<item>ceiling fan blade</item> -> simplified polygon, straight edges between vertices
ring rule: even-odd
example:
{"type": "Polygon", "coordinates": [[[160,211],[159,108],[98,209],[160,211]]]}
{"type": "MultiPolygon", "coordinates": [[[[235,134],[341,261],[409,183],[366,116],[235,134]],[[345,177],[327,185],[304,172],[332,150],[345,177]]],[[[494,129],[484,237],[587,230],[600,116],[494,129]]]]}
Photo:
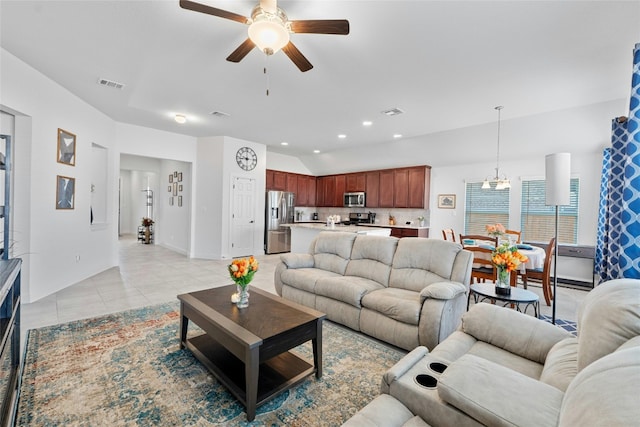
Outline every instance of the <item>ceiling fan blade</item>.
{"type": "Polygon", "coordinates": [[[248,38],[235,50],[225,59],[228,61],[238,63],[255,47],[255,44],[248,38]]]}
{"type": "Polygon", "coordinates": [[[350,28],[348,20],[295,20],[290,22],[292,32],[297,33],[333,34],[338,35],[348,35],[350,28]]]}
{"type": "Polygon", "coordinates": [[[290,42],[281,49],[303,73],[313,68],[313,66],[301,52],[290,42]]]}
{"type": "Polygon", "coordinates": [[[188,0],[180,0],[180,7],[184,9],[190,10],[215,16],[239,22],[245,24],[247,23],[248,19],[244,16],[231,12],[220,9],[215,8],[210,6],[198,3],[188,0]]]}

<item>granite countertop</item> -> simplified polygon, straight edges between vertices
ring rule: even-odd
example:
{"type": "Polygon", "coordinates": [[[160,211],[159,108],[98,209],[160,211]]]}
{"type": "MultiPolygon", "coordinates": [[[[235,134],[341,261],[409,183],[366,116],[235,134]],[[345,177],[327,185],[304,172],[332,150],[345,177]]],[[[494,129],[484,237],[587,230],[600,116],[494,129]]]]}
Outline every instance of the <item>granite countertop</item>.
{"type": "MultiPolygon", "coordinates": [[[[327,226],[325,222],[321,223],[296,223],[282,224],[282,226],[287,227],[305,228],[310,229],[315,229],[325,231],[337,231],[352,232],[356,233],[365,231],[360,226],[352,225],[337,224],[333,227],[327,226]]],[[[383,227],[386,228],[391,228],[389,227],[383,227]]]]}
{"type": "Polygon", "coordinates": [[[395,228],[414,229],[420,230],[421,229],[428,229],[431,227],[425,226],[412,225],[400,224],[393,225],[385,224],[377,224],[363,223],[359,225],[361,226],[374,227],[395,228]]]}

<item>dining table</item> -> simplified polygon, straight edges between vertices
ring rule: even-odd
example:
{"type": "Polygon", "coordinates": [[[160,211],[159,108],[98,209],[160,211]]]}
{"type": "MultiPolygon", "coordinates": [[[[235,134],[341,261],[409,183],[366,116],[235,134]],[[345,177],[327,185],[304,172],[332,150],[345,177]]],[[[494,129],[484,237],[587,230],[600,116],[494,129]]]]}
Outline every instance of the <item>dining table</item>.
{"type": "MultiPolygon", "coordinates": [[[[529,259],[525,262],[520,264],[517,271],[522,274],[526,273],[526,270],[543,270],[546,254],[545,250],[540,247],[527,244],[514,244],[520,253],[529,259]]],[[[491,259],[491,254],[480,252],[474,252],[474,257],[480,257],[484,259],[491,259]]],[[[516,275],[512,275],[511,283],[514,287],[516,283],[516,275]]],[[[474,264],[472,268],[477,268],[481,266],[480,264],[474,264]]],[[[475,246],[466,244],[462,246],[475,246]]]]}

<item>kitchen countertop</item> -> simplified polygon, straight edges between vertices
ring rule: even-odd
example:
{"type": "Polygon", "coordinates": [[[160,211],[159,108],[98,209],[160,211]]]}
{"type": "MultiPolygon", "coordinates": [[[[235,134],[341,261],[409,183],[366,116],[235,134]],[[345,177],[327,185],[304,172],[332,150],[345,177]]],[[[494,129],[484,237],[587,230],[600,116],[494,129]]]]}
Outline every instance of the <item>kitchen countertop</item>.
{"type": "Polygon", "coordinates": [[[422,229],[428,229],[431,227],[425,226],[410,225],[402,224],[391,225],[387,224],[377,224],[363,223],[358,226],[376,227],[393,228],[415,229],[419,230],[422,229]]]}
{"type": "MultiPolygon", "coordinates": [[[[352,232],[356,233],[365,231],[360,226],[352,225],[337,224],[333,227],[327,226],[325,222],[321,222],[319,223],[300,223],[280,224],[284,227],[292,227],[314,229],[326,231],[339,231],[352,232]]],[[[392,228],[390,227],[379,226],[385,228],[392,228]]]]}

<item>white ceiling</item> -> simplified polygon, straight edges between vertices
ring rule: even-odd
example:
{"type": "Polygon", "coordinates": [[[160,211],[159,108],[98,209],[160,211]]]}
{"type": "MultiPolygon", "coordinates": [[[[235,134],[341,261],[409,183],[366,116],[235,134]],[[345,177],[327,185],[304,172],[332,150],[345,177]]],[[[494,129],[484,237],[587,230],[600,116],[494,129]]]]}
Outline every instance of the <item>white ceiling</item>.
{"type": "MultiPolygon", "coordinates": [[[[318,148],[323,152],[389,142],[397,132],[406,138],[496,121],[495,105],[506,105],[501,117],[505,120],[629,97],[633,45],[640,42],[640,1],[353,1],[303,0],[278,2],[291,19],[349,19],[351,32],[348,36],[294,34],[291,39],[316,68],[302,74],[281,51],[268,59],[255,48],[239,65],[224,60],[247,36],[244,24],[181,9],[176,1],[0,1],[1,46],[117,121],[196,136],[225,135],[266,144],[270,151],[303,156],[318,148]],[[98,77],[125,83],[121,91],[97,85],[98,77]],[[397,106],[405,114],[389,118],[380,112],[397,106]],[[175,112],[187,115],[189,122],[181,126],[172,120],[175,112]],[[226,119],[209,115],[212,110],[228,113],[226,119]],[[362,120],[373,120],[373,126],[363,127],[362,120]],[[340,133],[347,134],[346,140],[337,140],[340,133]]],[[[255,2],[244,0],[228,1],[202,0],[209,5],[248,16],[255,2]]]]}

